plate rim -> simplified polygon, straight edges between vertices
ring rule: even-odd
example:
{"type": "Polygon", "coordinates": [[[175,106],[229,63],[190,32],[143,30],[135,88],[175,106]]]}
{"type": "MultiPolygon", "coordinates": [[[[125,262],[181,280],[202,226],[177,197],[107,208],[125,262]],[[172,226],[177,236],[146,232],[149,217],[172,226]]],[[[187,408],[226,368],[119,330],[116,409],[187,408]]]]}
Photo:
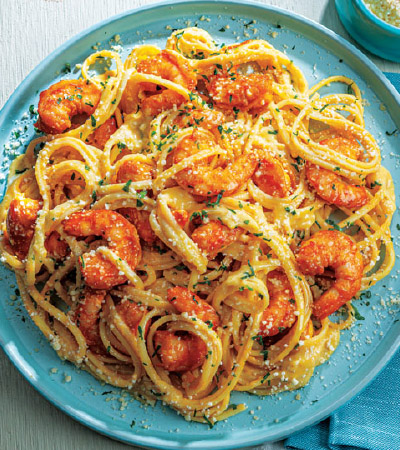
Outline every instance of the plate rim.
{"type": "MultiPolygon", "coordinates": [[[[255,429],[254,433],[257,437],[236,438],[232,436],[226,440],[217,437],[195,442],[179,441],[171,435],[171,439],[157,438],[154,432],[149,435],[137,435],[132,433],[130,440],[122,430],[88,422],[78,416],[59,401],[51,388],[47,388],[46,384],[31,378],[24,367],[24,358],[11,353],[8,349],[0,328],[0,346],[13,365],[37,392],[64,413],[84,426],[105,436],[127,444],[145,446],[149,448],[164,449],[182,449],[178,442],[193,449],[204,449],[202,442],[207,444],[207,448],[224,449],[234,449],[240,446],[250,446],[285,438],[294,433],[323,420],[358,394],[370,384],[384,368],[400,346],[400,335],[390,343],[384,354],[374,368],[342,396],[305,420],[297,419],[295,423],[284,430],[270,433],[264,429],[255,429]]],[[[161,7],[176,7],[193,4],[198,6],[202,3],[219,5],[246,6],[266,12],[270,11],[304,24],[334,41],[352,54],[364,65],[366,70],[381,82],[400,109],[400,95],[378,67],[373,62],[351,43],[323,25],[302,15],[276,6],[248,0],[166,0],[126,10],[96,23],[69,38],[38,63],[27,75],[8,98],[0,111],[0,129],[6,119],[9,111],[17,101],[23,91],[36,76],[42,65],[46,64],[58,56],[64,51],[92,33],[127,16],[133,16],[152,9],[156,10],[161,7]]]]}

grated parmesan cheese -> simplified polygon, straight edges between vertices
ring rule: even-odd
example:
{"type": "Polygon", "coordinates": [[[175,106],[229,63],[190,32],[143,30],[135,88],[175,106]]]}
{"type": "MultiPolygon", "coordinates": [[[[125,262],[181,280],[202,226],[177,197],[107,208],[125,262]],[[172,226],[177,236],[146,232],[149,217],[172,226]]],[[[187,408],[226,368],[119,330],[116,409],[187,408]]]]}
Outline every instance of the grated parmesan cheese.
{"type": "Polygon", "coordinates": [[[369,10],[375,15],[379,18],[387,23],[396,27],[400,28],[400,0],[366,0],[365,3],[369,10]]]}

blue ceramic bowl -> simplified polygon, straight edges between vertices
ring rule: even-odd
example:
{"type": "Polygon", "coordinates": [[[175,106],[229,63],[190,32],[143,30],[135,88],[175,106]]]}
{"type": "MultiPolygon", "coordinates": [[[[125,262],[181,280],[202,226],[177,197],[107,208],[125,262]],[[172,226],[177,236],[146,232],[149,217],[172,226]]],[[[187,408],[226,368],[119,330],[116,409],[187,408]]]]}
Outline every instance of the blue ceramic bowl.
{"type": "Polygon", "coordinates": [[[390,25],[379,18],[368,9],[363,0],[336,0],[336,8],[339,16],[344,26],[350,35],[362,46],[374,54],[391,61],[400,62],[400,28],[390,25]]]}

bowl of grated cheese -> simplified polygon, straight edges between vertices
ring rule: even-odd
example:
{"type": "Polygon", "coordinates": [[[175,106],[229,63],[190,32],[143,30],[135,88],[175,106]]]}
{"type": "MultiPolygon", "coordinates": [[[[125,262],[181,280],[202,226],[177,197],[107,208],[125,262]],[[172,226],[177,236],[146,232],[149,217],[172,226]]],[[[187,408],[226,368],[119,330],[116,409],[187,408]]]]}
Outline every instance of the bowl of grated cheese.
{"type": "Polygon", "coordinates": [[[357,42],[372,53],[386,59],[393,61],[400,62],[400,0],[336,0],[336,8],[341,21],[348,32],[357,42]]]}

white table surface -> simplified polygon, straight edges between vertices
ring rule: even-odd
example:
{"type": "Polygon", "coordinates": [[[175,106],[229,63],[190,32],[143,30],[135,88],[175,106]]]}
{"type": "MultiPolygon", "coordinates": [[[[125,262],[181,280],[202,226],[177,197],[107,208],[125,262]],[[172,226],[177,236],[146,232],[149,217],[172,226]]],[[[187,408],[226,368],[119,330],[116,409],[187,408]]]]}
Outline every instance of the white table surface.
{"type": "MultiPolygon", "coordinates": [[[[0,79],[0,108],[20,83],[35,66],[52,51],[72,36],[99,21],[132,8],[154,2],[150,0],[0,0],[0,79]]],[[[0,450],[106,450],[115,450],[129,447],[106,438],[82,426],[62,413],[43,398],[26,382],[0,350],[0,450]]],[[[278,6],[299,13],[324,25],[354,43],[343,29],[336,13],[333,0],[264,0],[264,3],[278,6]]],[[[400,72],[400,64],[389,62],[367,54],[382,70],[400,72]]],[[[283,450],[283,442],[275,442],[252,448],[255,450],[283,450]]]]}

